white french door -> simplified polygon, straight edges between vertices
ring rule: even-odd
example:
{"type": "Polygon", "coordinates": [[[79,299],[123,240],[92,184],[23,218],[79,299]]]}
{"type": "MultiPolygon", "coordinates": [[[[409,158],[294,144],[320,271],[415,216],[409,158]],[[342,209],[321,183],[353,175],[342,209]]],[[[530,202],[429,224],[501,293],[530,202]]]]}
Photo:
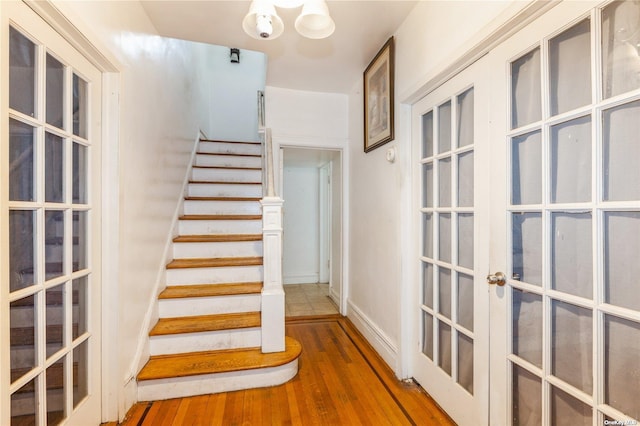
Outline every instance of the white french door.
{"type": "Polygon", "coordinates": [[[487,61],[481,60],[414,105],[413,110],[414,158],[420,158],[416,179],[420,182],[420,193],[415,195],[421,236],[419,270],[420,282],[415,299],[420,301],[416,329],[420,330],[419,343],[412,357],[414,377],[459,424],[484,425],[488,420],[489,348],[489,290],[485,278],[489,262],[487,248],[489,244],[488,214],[489,176],[484,165],[490,163],[488,139],[488,112],[489,86],[486,82],[487,61]]]}
{"type": "MultiPolygon", "coordinates": [[[[434,301],[422,299],[418,310],[421,347],[414,354],[413,375],[459,424],[526,425],[569,425],[636,424],[640,417],[640,171],[640,1],[608,2],[563,2],[501,44],[480,61],[489,73],[471,68],[441,88],[455,101],[457,79],[474,81],[476,112],[488,104],[488,161],[475,162],[489,178],[486,189],[475,187],[474,260],[488,252],[487,262],[475,263],[475,286],[487,289],[487,299],[473,299],[474,318],[487,311],[487,334],[459,327],[456,318],[447,316],[449,305],[455,310],[460,295],[448,297],[449,275],[426,270],[451,269],[452,284],[463,271],[446,263],[437,252],[465,244],[460,230],[447,231],[447,210],[423,200],[420,210],[424,247],[420,261],[422,294],[432,294],[445,302],[445,310],[434,301]],[[451,367],[460,361],[460,335],[473,338],[474,380],[480,368],[487,368],[487,380],[470,389],[459,379],[460,373],[451,367]],[[486,339],[489,363],[479,363],[485,355],[480,339],[486,339]],[[481,215],[486,196],[488,215],[481,215]],[[484,241],[481,230],[491,230],[484,241]]],[[[424,134],[439,134],[425,114],[438,114],[444,96],[435,92],[414,106],[414,146],[424,145],[424,134]]],[[[418,155],[422,170],[421,191],[442,188],[442,174],[437,169],[440,157],[418,155]],[[424,166],[433,163],[435,172],[424,166]]],[[[476,133],[474,151],[477,160],[484,154],[485,145],[476,133]]],[[[468,213],[452,203],[451,216],[468,213]]]]}
{"type": "Polygon", "coordinates": [[[0,226],[2,238],[0,271],[1,275],[0,358],[0,425],[99,424],[101,419],[100,399],[100,190],[100,135],[101,73],[27,6],[22,1],[1,1],[0,6],[2,107],[0,150],[2,220],[0,226]]]}

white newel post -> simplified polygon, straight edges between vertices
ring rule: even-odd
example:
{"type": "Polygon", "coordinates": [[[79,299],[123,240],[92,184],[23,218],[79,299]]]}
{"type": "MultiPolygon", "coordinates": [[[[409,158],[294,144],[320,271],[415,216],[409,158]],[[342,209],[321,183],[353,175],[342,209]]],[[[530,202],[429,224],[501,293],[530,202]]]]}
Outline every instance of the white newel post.
{"type": "Polygon", "coordinates": [[[285,351],[285,296],[282,283],[282,212],[283,200],[278,197],[271,197],[267,196],[261,200],[263,221],[263,282],[261,315],[262,339],[262,352],[267,353],[285,351]]]}

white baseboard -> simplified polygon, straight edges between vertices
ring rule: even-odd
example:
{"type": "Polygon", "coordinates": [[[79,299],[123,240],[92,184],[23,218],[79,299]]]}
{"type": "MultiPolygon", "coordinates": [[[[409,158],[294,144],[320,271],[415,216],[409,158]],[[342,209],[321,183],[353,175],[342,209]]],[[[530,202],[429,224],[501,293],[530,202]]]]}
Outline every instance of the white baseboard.
{"type": "Polygon", "coordinates": [[[348,307],[347,316],[355,326],[394,372],[397,370],[398,356],[398,347],[392,343],[388,336],[378,327],[358,308],[353,304],[351,300],[348,300],[348,307]]]}
{"type": "Polygon", "coordinates": [[[288,275],[283,275],[283,284],[311,284],[319,282],[319,273],[310,273],[312,274],[288,275]]]}
{"type": "Polygon", "coordinates": [[[340,293],[336,292],[334,288],[330,288],[329,291],[329,296],[333,301],[336,305],[336,306],[340,307],[341,306],[340,293]]]}
{"type": "Polygon", "coordinates": [[[130,408],[138,401],[137,394],[137,381],[133,378],[128,378],[123,385],[123,390],[121,396],[121,400],[119,405],[118,421],[122,423],[124,419],[130,408]]]}

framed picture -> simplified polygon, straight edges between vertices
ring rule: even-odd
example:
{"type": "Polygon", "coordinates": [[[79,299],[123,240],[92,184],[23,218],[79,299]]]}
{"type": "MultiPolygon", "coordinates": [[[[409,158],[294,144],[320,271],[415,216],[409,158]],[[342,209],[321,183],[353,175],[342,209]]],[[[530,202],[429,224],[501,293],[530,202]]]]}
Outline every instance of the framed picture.
{"type": "Polygon", "coordinates": [[[368,152],[394,139],[394,40],[392,36],[373,59],[364,72],[364,151],[368,152]]]}

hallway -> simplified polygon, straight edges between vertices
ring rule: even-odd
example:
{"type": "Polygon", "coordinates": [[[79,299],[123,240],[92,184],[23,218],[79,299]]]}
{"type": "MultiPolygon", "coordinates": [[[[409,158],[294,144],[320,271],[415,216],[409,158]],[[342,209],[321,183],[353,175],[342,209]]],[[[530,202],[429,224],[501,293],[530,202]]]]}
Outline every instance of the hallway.
{"type": "Polygon", "coordinates": [[[284,285],[285,297],[285,314],[287,318],[292,317],[296,317],[339,314],[337,306],[329,296],[329,284],[294,284],[284,285]]]}

